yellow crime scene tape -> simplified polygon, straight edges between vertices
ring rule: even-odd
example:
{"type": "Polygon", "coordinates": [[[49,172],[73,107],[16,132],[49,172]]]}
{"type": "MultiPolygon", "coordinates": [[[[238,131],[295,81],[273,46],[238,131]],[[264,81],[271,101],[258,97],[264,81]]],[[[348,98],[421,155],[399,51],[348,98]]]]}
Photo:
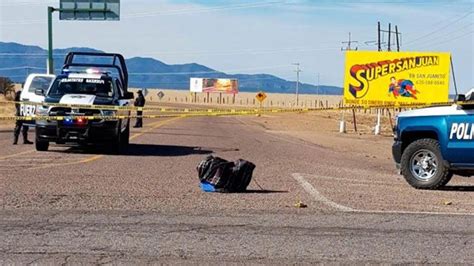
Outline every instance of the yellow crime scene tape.
{"type": "MultiPolygon", "coordinates": [[[[381,105],[373,106],[337,106],[333,107],[303,108],[256,108],[224,109],[171,108],[167,108],[127,107],[128,108],[119,107],[103,106],[107,108],[103,109],[101,105],[56,104],[47,104],[41,103],[36,105],[55,106],[63,106],[79,108],[107,110],[149,111],[154,110],[160,111],[165,114],[124,115],[118,115],[106,116],[102,115],[86,116],[82,115],[54,116],[0,116],[0,120],[24,120],[28,121],[35,120],[63,120],[66,118],[84,118],[88,120],[102,120],[106,121],[129,118],[144,118],[151,119],[155,118],[172,117],[212,116],[247,115],[263,114],[270,113],[312,112],[317,111],[338,111],[358,109],[376,109],[399,108],[415,108],[441,106],[451,105],[454,102],[438,102],[440,103],[420,104],[381,105]]],[[[461,104],[469,104],[467,101],[461,104]]]]}
{"type": "MultiPolygon", "coordinates": [[[[177,108],[154,106],[139,107],[131,106],[123,106],[101,105],[74,104],[54,103],[43,103],[24,101],[19,102],[13,101],[0,101],[0,105],[12,105],[16,104],[29,105],[43,106],[48,107],[56,107],[77,108],[81,108],[93,110],[129,111],[156,111],[174,113],[187,113],[200,112],[205,111],[209,113],[220,112],[233,112],[243,110],[248,110],[248,108],[206,108],[177,108]]],[[[279,109],[285,109],[283,108],[276,108],[279,109]]]]}
{"type": "MultiPolygon", "coordinates": [[[[239,112],[241,111],[256,110],[271,112],[288,112],[311,111],[338,110],[361,109],[371,109],[394,108],[414,108],[434,106],[450,105],[454,103],[453,101],[432,103],[413,103],[390,105],[374,105],[370,106],[354,105],[345,106],[325,107],[315,107],[293,108],[275,108],[271,107],[251,108],[193,108],[174,108],[154,106],[139,107],[131,106],[92,105],[80,104],[47,103],[42,102],[42,103],[23,101],[24,102],[6,101],[0,101],[0,105],[5,104],[13,105],[11,104],[35,105],[49,107],[56,107],[79,108],[94,110],[131,111],[156,111],[170,113],[193,113],[197,112],[218,113],[239,112]]],[[[462,104],[474,104],[474,102],[463,102],[462,104]]]]}

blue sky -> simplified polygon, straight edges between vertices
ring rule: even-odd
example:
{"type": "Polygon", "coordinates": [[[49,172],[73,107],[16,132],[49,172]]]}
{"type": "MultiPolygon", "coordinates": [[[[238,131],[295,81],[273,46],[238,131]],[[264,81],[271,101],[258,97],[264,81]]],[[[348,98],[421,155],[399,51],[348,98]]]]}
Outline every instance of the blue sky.
{"type": "MultiPolygon", "coordinates": [[[[389,0],[381,1],[369,0],[347,1],[271,0],[239,1],[215,0],[177,0],[173,1],[155,0],[122,0],[121,22],[76,22],[58,21],[55,14],[54,31],[54,44],[56,48],[75,46],[86,46],[108,51],[120,52],[129,57],[135,56],[152,57],[170,64],[197,62],[218,70],[234,73],[271,73],[286,79],[296,79],[292,63],[299,62],[303,71],[300,76],[303,82],[316,84],[318,73],[322,84],[342,86],[343,76],[344,53],[340,50],[350,31],[359,50],[375,50],[377,20],[386,30],[389,22],[397,26],[402,34],[402,51],[447,51],[452,53],[459,87],[462,91],[474,86],[474,54],[474,18],[473,1],[457,1],[389,0]]],[[[10,41],[46,47],[46,9],[48,5],[59,6],[59,0],[0,0],[0,41],[10,41]]]]}

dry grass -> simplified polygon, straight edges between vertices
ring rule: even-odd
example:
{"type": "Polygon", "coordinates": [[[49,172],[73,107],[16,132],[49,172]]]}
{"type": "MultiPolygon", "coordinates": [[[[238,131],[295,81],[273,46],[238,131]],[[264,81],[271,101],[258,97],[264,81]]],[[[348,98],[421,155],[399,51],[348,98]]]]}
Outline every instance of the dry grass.
{"type": "MultiPolygon", "coordinates": [[[[11,116],[15,114],[15,106],[12,104],[6,104],[2,103],[1,105],[0,103],[0,117],[9,116],[11,116]]],[[[10,125],[14,124],[14,122],[10,120],[1,120],[0,118],[0,125],[10,125]]],[[[5,101],[5,97],[2,95],[0,95],[0,101],[3,102],[5,101]]]]}
{"type": "MultiPolygon", "coordinates": [[[[235,95],[235,101],[232,96],[234,95],[214,93],[209,95],[209,101],[207,101],[207,93],[199,93],[195,96],[188,91],[180,90],[149,89],[146,98],[149,103],[179,103],[215,105],[237,106],[258,107],[260,104],[255,97],[257,93],[251,92],[241,92],[235,95]],[[164,93],[164,97],[161,100],[157,95],[160,90],[164,93]],[[222,103],[220,103],[220,99],[222,99],[222,103]]],[[[299,94],[299,106],[304,107],[337,106],[341,101],[343,96],[323,95],[317,95],[299,94]]],[[[295,106],[296,98],[295,94],[267,93],[267,97],[262,104],[265,107],[290,107],[295,106]]],[[[131,89],[135,93],[137,89],[131,89]]]]}

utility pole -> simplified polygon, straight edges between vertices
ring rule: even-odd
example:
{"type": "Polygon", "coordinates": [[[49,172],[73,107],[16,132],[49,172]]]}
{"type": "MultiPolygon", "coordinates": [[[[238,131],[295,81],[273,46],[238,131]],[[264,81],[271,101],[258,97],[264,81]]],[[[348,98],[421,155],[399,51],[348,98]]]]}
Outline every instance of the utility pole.
{"type": "Polygon", "coordinates": [[[388,26],[388,51],[391,51],[391,23],[389,23],[388,26]]]}
{"type": "Polygon", "coordinates": [[[356,46],[354,50],[351,45],[355,43],[358,43],[358,41],[352,41],[351,36],[351,32],[349,32],[349,37],[348,41],[342,42],[341,42],[343,45],[346,44],[348,45],[344,48],[345,47],[341,47],[341,51],[345,51],[358,50],[358,46],[357,48],[356,46]]]}
{"type": "Polygon", "coordinates": [[[396,42],[397,48],[397,52],[401,51],[400,50],[399,34],[398,30],[398,26],[396,24],[395,26],[396,42]]]}
{"type": "Polygon", "coordinates": [[[378,38],[377,41],[378,47],[378,51],[382,51],[381,46],[381,33],[380,22],[378,22],[378,33],[377,31],[378,35],[377,33],[378,38]]]}
{"type": "Polygon", "coordinates": [[[381,34],[388,34],[388,37],[387,50],[390,51],[392,50],[391,43],[392,45],[392,34],[395,34],[395,38],[397,47],[397,51],[400,51],[401,41],[400,43],[402,33],[398,32],[398,27],[399,26],[395,25],[395,32],[392,32],[391,25],[391,23],[388,24],[388,30],[382,30],[380,26],[380,22],[378,22],[377,33],[377,37],[378,51],[382,51],[381,34]]]}
{"type": "Polygon", "coordinates": [[[295,70],[297,78],[296,85],[296,106],[298,106],[299,102],[299,75],[301,71],[300,68],[300,63],[294,63],[292,64],[296,66],[296,70],[295,70]]]}
{"type": "MultiPolygon", "coordinates": [[[[348,41],[342,42],[341,42],[343,46],[346,44],[348,45],[344,48],[345,47],[341,47],[341,51],[347,51],[358,50],[358,49],[357,45],[354,49],[351,44],[358,43],[358,41],[353,41],[351,37],[351,32],[349,32],[349,37],[348,41]]],[[[346,131],[346,125],[344,117],[345,110],[341,110],[341,118],[339,132],[341,133],[345,133],[346,131]]],[[[355,117],[355,111],[354,109],[352,110],[353,114],[354,128],[357,133],[357,129],[355,117]]],[[[319,72],[318,74],[318,85],[319,83],[319,72]]]]}
{"type": "Polygon", "coordinates": [[[317,73],[317,94],[319,95],[320,80],[320,73],[317,73]]]}

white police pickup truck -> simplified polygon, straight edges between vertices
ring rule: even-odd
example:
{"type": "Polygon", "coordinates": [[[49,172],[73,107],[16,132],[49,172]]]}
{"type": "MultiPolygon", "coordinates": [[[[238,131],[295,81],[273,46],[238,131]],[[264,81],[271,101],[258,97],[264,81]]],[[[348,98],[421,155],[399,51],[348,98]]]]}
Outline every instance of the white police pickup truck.
{"type": "Polygon", "coordinates": [[[66,57],[62,73],[56,76],[54,80],[47,90],[36,89],[35,93],[44,98],[43,102],[36,107],[36,139],[35,143],[37,151],[47,151],[51,141],[59,144],[71,143],[82,144],[108,144],[114,152],[119,152],[129,143],[130,127],[130,111],[115,108],[129,106],[134,93],[128,92],[128,73],[123,56],[119,54],[76,52],[71,52],[66,57]],[[111,69],[116,71],[116,75],[106,71],[111,69]],[[62,119],[53,119],[52,117],[60,118],[62,119]]]}
{"type": "Polygon", "coordinates": [[[430,107],[400,113],[397,117],[397,121],[394,130],[395,141],[392,148],[393,157],[401,173],[410,185],[419,189],[437,189],[447,184],[454,174],[468,177],[474,175],[474,89],[465,95],[457,95],[456,103],[450,106],[430,107]]]}

